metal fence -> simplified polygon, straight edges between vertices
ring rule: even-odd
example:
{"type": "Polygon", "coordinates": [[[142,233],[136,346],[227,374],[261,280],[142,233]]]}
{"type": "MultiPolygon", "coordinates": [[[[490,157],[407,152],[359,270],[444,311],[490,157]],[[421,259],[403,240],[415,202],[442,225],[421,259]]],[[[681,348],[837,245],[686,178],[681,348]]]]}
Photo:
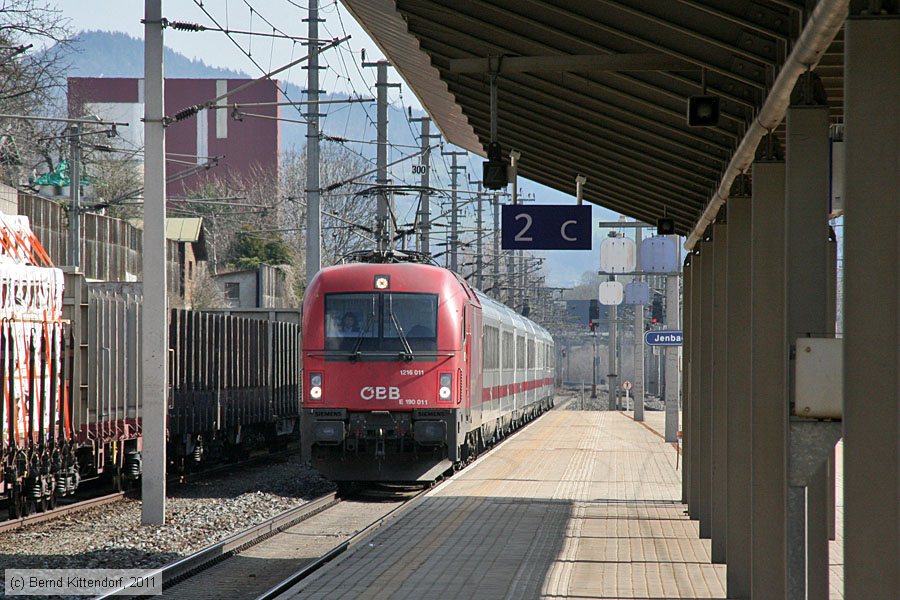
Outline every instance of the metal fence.
{"type": "MultiPolygon", "coordinates": [[[[97,214],[86,213],[81,216],[81,260],[80,271],[89,279],[120,282],[141,280],[142,276],[142,230],[127,221],[97,214]]],[[[64,205],[52,199],[18,191],[18,213],[28,217],[32,228],[56,266],[68,266],[68,210],[64,205]]],[[[178,243],[168,239],[167,246],[169,293],[182,296],[178,243]]]]}

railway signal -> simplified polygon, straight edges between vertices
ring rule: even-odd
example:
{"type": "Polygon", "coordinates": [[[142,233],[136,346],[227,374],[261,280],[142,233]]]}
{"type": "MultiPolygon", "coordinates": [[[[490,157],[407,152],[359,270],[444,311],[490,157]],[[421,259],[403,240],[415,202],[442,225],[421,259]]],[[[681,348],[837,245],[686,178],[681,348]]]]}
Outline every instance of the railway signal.
{"type": "Polygon", "coordinates": [[[663,322],[663,309],[662,302],[661,298],[656,297],[653,301],[651,305],[651,324],[657,324],[663,322]]]}
{"type": "Polygon", "coordinates": [[[489,146],[488,153],[488,160],[483,162],[483,167],[482,180],[485,188],[492,190],[499,190],[505,188],[508,183],[507,163],[502,157],[502,152],[500,144],[496,142],[492,142],[489,146]]]}
{"type": "Polygon", "coordinates": [[[591,332],[594,332],[597,325],[598,325],[600,318],[600,305],[599,300],[595,299],[591,299],[589,306],[589,321],[588,325],[591,332]]]}

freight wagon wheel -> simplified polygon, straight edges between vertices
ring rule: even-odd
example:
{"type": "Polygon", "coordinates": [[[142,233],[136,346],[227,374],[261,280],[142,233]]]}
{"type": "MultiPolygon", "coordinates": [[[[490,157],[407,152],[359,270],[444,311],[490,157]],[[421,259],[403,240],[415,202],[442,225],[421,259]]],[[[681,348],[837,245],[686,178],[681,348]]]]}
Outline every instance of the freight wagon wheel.
{"type": "Polygon", "coordinates": [[[48,499],[47,500],[47,505],[51,510],[56,508],[57,506],[57,494],[55,490],[50,494],[50,495],[48,499]]]}

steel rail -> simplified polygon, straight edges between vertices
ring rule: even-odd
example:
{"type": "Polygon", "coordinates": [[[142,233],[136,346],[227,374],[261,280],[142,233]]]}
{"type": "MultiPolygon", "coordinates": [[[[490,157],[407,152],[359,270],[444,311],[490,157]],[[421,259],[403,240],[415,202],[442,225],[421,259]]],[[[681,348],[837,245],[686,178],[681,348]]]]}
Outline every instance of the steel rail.
{"type": "Polygon", "coordinates": [[[269,600],[282,594],[351,548],[355,546],[365,538],[419,503],[426,493],[445,483],[450,479],[445,479],[434,486],[424,489],[405,502],[333,548],[318,558],[305,565],[298,571],[257,597],[257,600],[269,600]]]}
{"type": "Polygon", "coordinates": [[[115,502],[126,497],[126,492],[118,492],[81,501],[68,505],[59,507],[48,511],[36,513],[15,519],[0,522],[0,533],[17,529],[27,526],[50,520],[73,513],[115,502]]]}

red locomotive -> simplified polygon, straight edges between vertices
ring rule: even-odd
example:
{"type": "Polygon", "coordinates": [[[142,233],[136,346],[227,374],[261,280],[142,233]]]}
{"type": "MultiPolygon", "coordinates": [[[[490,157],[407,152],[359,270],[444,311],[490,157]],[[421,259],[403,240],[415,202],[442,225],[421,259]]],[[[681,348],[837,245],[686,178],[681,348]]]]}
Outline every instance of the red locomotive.
{"type": "Polygon", "coordinates": [[[426,264],[408,263],[354,263],[323,269],[311,280],[303,303],[303,396],[301,434],[304,457],[327,478],[340,483],[372,481],[391,482],[430,481],[472,459],[486,446],[552,406],[555,359],[554,341],[545,329],[481,293],[451,271],[426,264]]]}

